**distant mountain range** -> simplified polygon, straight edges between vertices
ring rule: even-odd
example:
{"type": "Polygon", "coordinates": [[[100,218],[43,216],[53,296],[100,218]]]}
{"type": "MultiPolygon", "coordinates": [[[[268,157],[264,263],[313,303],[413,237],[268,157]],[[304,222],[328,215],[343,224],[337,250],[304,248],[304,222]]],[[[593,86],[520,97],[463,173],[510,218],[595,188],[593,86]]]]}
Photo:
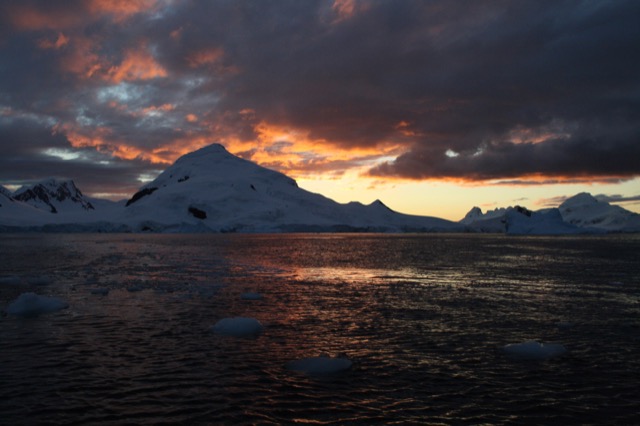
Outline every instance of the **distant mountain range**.
{"type": "Polygon", "coordinates": [[[0,231],[83,232],[365,232],[496,232],[514,234],[564,234],[618,232],[640,232],[640,215],[595,199],[585,192],[567,200],[557,208],[535,211],[517,206],[483,212],[476,206],[459,223],[432,217],[406,215],[392,211],[379,200],[367,205],[356,202],[341,204],[323,196],[300,189],[292,178],[230,154],[222,145],[213,144],[180,158],[153,181],[145,185],[128,201],[114,202],[85,197],[71,180],[48,179],[12,192],[0,186],[0,231]]]}

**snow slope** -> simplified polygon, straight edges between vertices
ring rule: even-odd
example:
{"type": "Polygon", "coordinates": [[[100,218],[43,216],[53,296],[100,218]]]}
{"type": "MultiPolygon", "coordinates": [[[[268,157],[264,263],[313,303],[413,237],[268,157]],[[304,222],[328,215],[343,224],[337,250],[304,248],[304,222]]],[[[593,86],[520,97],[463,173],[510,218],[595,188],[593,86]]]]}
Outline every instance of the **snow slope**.
{"type": "Polygon", "coordinates": [[[587,193],[580,193],[563,202],[559,207],[560,212],[565,222],[567,222],[583,228],[592,228],[612,232],[640,232],[640,215],[629,211],[621,207],[604,202],[599,201],[594,197],[587,193]]]}
{"type": "Polygon", "coordinates": [[[22,230],[45,231],[102,231],[123,230],[123,226],[119,226],[110,222],[119,205],[108,200],[93,200],[84,196],[71,180],[60,180],[51,178],[32,185],[23,187],[12,194],[4,187],[0,199],[0,231],[18,231],[22,230]],[[4,202],[5,198],[11,202],[4,202]]]}
{"type": "Polygon", "coordinates": [[[563,234],[617,232],[640,232],[640,215],[597,200],[589,194],[581,193],[567,200],[557,209],[534,211],[518,206],[492,210],[485,213],[476,206],[458,223],[432,217],[404,215],[393,211],[378,200],[368,205],[355,202],[341,204],[323,196],[299,188],[294,180],[285,175],[230,154],[222,145],[213,144],[181,157],[154,180],[143,187],[127,201],[118,203],[85,197],[71,180],[49,179],[20,189],[13,193],[0,186],[0,231],[113,232],[337,232],[345,231],[390,232],[484,232],[516,234],[563,234]]]}
{"type": "Polygon", "coordinates": [[[129,200],[119,221],[129,224],[135,230],[167,231],[262,232],[332,231],[364,230],[375,231],[454,231],[464,229],[460,224],[436,218],[404,215],[392,211],[379,201],[366,205],[359,203],[340,204],[323,196],[299,188],[294,180],[282,174],[230,154],[222,145],[214,144],[181,157],[153,181],[143,187],[129,200]]]}
{"type": "Polygon", "coordinates": [[[505,233],[515,235],[558,235],[583,233],[587,232],[574,225],[566,223],[562,218],[558,209],[549,209],[541,211],[532,211],[520,206],[501,208],[489,211],[483,214],[481,209],[475,207],[461,220],[472,232],[505,233]]]}

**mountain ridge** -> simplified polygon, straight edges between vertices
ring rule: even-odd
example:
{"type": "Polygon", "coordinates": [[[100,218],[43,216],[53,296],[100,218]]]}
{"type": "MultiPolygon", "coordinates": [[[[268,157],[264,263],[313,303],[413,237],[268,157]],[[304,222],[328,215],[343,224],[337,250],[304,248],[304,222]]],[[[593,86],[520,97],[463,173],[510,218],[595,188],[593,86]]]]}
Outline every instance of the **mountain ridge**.
{"type": "Polygon", "coordinates": [[[535,211],[519,206],[495,209],[483,213],[479,207],[473,207],[462,220],[456,222],[434,217],[409,215],[395,212],[379,200],[364,204],[356,201],[342,204],[324,196],[299,188],[295,180],[283,174],[231,154],[221,144],[211,144],[181,157],[151,181],[142,186],[129,200],[113,202],[85,197],[72,180],[51,178],[23,187],[13,193],[0,186],[0,231],[20,230],[74,232],[374,232],[495,232],[513,234],[562,234],[620,232],[640,232],[640,215],[598,200],[585,192],[566,199],[558,208],[535,211]]]}

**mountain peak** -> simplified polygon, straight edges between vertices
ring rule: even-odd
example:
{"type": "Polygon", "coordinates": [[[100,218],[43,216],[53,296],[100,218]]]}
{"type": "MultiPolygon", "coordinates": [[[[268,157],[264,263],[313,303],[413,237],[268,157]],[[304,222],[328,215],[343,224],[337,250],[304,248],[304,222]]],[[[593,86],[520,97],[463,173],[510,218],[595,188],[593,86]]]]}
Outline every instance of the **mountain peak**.
{"type": "Polygon", "coordinates": [[[0,195],[2,195],[10,199],[12,199],[12,195],[11,191],[10,191],[4,187],[5,186],[0,185],[0,195]]]}
{"type": "Polygon", "coordinates": [[[583,192],[575,195],[565,200],[558,208],[564,209],[562,208],[568,208],[580,206],[586,206],[593,205],[599,203],[599,201],[589,193],[583,192]]]}
{"type": "Polygon", "coordinates": [[[71,205],[79,205],[85,210],[92,210],[95,208],[84,197],[73,181],[69,179],[60,179],[51,177],[34,184],[24,186],[17,190],[13,195],[14,199],[25,202],[38,208],[43,208],[53,213],[57,213],[62,204],[69,201],[71,205]]]}

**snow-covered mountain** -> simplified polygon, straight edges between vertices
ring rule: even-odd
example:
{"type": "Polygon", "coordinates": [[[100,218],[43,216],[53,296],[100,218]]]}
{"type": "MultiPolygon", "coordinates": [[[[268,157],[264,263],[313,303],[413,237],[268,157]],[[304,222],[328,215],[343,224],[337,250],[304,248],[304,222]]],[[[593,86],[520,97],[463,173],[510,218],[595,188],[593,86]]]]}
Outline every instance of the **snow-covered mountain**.
{"type": "MultiPolygon", "coordinates": [[[[0,186],[0,197],[4,197],[10,199],[12,199],[12,193],[8,189],[1,185],[0,186]]],[[[0,199],[0,200],[4,200],[4,198],[1,198],[0,199]]]]}
{"type": "Polygon", "coordinates": [[[640,232],[640,215],[595,199],[588,194],[579,194],[567,200],[558,208],[532,211],[520,206],[501,208],[485,212],[475,206],[459,223],[432,217],[406,215],[392,211],[379,200],[367,205],[356,202],[341,204],[323,196],[299,188],[294,180],[285,175],[232,155],[221,145],[213,144],[181,157],[154,180],[144,186],[128,200],[117,203],[85,197],[71,180],[49,179],[20,189],[14,193],[0,186],[0,231],[139,232],[322,232],[330,231],[411,232],[486,232],[516,234],[563,234],[617,232],[640,232]]]}
{"type": "Polygon", "coordinates": [[[32,206],[55,214],[63,212],[77,211],[79,209],[90,210],[94,210],[93,205],[85,199],[80,190],[77,188],[72,180],[60,180],[51,178],[32,185],[22,187],[13,194],[14,199],[23,202],[32,206]]]}
{"type": "Polygon", "coordinates": [[[574,225],[565,222],[557,208],[548,209],[540,211],[532,211],[520,206],[500,208],[482,213],[481,209],[477,207],[472,208],[460,222],[467,225],[468,229],[474,232],[503,233],[515,235],[548,235],[585,233],[585,231],[574,225]]]}
{"type": "Polygon", "coordinates": [[[10,191],[3,186],[0,185],[0,208],[4,205],[14,202],[11,191],[10,191]]]}
{"type": "Polygon", "coordinates": [[[181,157],[153,181],[142,187],[126,204],[121,220],[137,230],[193,230],[229,232],[275,232],[360,230],[381,231],[459,231],[464,228],[460,225],[443,219],[405,215],[392,211],[379,201],[366,205],[359,203],[340,204],[328,198],[299,188],[294,180],[285,175],[232,155],[222,145],[214,144],[181,157]]]}
{"type": "Polygon", "coordinates": [[[593,228],[611,232],[640,232],[640,215],[629,211],[619,206],[600,201],[588,193],[580,193],[563,202],[559,207],[560,212],[565,222],[584,228],[593,228]]]}

